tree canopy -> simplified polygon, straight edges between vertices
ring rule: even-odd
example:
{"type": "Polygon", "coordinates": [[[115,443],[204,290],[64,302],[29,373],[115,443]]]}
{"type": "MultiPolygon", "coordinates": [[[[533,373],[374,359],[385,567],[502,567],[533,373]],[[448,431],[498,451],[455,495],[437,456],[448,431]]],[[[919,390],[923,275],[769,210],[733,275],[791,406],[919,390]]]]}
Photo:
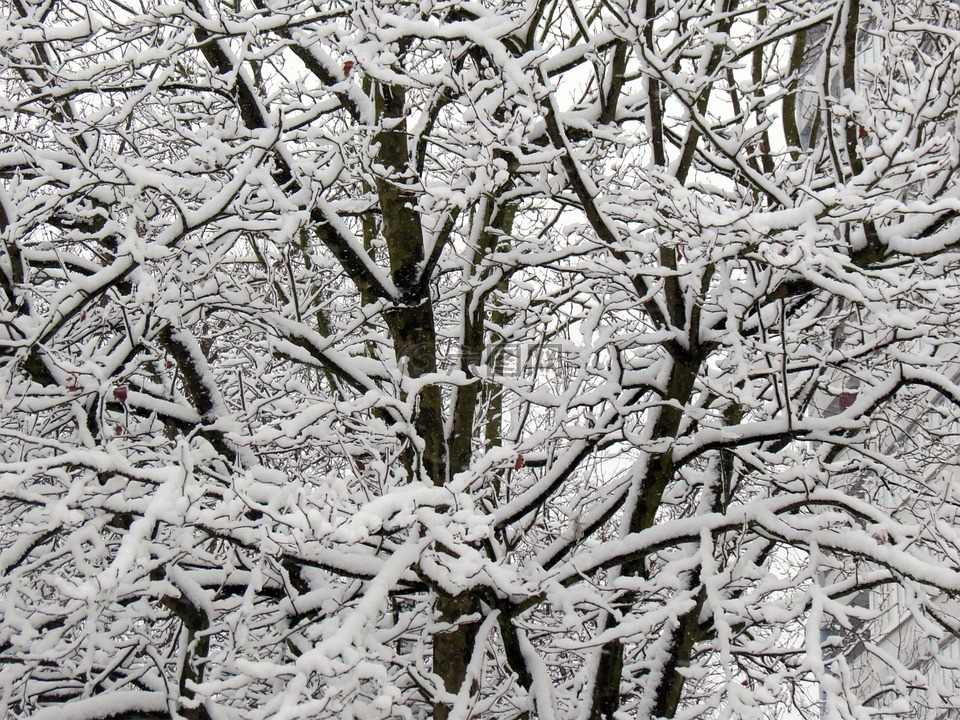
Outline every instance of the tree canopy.
{"type": "Polygon", "coordinates": [[[3,718],[246,720],[396,719],[859,718],[959,702],[858,631],[872,615],[868,593],[897,587],[923,631],[922,662],[936,664],[938,644],[960,632],[957,455],[960,300],[960,7],[944,0],[477,0],[180,0],[8,0],[0,22],[0,705],[3,718]],[[850,670],[868,656],[883,669],[869,693],[850,670]]]}

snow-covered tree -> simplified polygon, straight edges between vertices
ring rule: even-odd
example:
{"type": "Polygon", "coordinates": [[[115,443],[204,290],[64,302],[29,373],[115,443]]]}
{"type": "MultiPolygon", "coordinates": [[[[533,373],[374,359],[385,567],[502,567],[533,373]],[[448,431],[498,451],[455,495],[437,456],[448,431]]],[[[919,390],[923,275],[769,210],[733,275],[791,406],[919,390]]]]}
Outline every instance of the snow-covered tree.
{"type": "Polygon", "coordinates": [[[329,0],[8,0],[0,24],[0,386],[0,713],[5,718],[248,720],[423,718],[583,719],[869,717],[864,701],[912,717],[898,696],[925,679],[856,634],[871,610],[858,600],[867,589],[900,588],[931,647],[960,629],[952,598],[960,591],[957,474],[960,324],[960,9],[954,2],[837,0],[329,0]],[[852,653],[874,652],[887,670],[865,698],[851,673],[852,653]]]}

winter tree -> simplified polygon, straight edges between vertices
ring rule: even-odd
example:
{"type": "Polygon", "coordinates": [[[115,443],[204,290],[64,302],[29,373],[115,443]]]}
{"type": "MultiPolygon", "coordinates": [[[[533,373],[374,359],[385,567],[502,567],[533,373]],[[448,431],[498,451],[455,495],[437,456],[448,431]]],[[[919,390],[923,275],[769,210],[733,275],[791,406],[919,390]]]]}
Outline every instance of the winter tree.
{"type": "Polygon", "coordinates": [[[922,675],[857,633],[872,612],[863,592],[900,587],[922,629],[925,658],[959,629],[960,547],[957,489],[960,349],[960,7],[946,0],[679,0],[336,1],[292,0],[9,0],[1,6],[0,309],[0,707],[4,718],[245,720],[400,719],[865,718],[881,710],[913,718],[908,692],[949,707],[922,675]],[[866,695],[850,670],[865,652],[882,665],[881,689],[866,695]]]}

